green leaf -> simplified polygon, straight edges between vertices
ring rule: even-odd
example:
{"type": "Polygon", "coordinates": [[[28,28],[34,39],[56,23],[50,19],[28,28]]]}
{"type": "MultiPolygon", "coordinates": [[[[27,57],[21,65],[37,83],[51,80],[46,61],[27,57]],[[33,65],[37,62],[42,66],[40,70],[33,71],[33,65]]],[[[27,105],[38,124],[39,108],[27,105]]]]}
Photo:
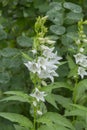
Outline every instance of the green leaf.
{"type": "Polygon", "coordinates": [[[0,101],[14,101],[27,102],[29,103],[30,101],[30,96],[20,91],[6,91],[8,92],[3,92],[5,93],[3,94],[12,95],[14,96],[10,96],[3,99],[0,101]]]}
{"type": "Polygon", "coordinates": [[[65,116],[76,116],[85,117],[85,116],[87,113],[87,112],[77,109],[68,111],[66,109],[65,114],[65,116]]]}
{"type": "Polygon", "coordinates": [[[51,2],[49,5],[51,10],[52,9],[53,9],[58,11],[62,9],[62,3],[60,2],[51,2]]]}
{"type": "Polygon", "coordinates": [[[35,17],[35,13],[33,9],[25,8],[24,7],[23,14],[25,18],[30,17],[35,17]]]}
{"type": "Polygon", "coordinates": [[[2,29],[0,29],[0,40],[6,39],[7,37],[7,33],[2,29]]]}
{"type": "Polygon", "coordinates": [[[79,34],[76,32],[78,32],[78,28],[77,25],[73,24],[75,25],[68,26],[67,29],[67,33],[73,33],[74,36],[74,32],[75,33],[79,34]]]}
{"type": "Polygon", "coordinates": [[[71,20],[78,21],[82,19],[84,15],[81,13],[79,13],[69,12],[66,17],[66,18],[71,20]]]}
{"type": "Polygon", "coordinates": [[[49,10],[46,15],[47,15],[49,20],[50,20],[57,25],[62,25],[63,23],[63,13],[58,11],[54,10],[54,8],[50,10],[49,10]]]}
{"type": "Polygon", "coordinates": [[[17,43],[22,47],[31,47],[33,42],[32,39],[26,36],[19,36],[17,39],[17,43]]]}
{"type": "Polygon", "coordinates": [[[21,52],[23,57],[28,60],[31,61],[33,59],[31,57],[23,52],[21,52]]]}
{"type": "Polygon", "coordinates": [[[76,78],[78,74],[78,68],[76,67],[72,69],[71,69],[68,75],[68,78],[72,77],[76,78]]]}
{"type": "Polygon", "coordinates": [[[52,25],[51,27],[50,25],[50,29],[54,34],[61,35],[65,33],[65,27],[56,25],[52,25]]]}
{"type": "Polygon", "coordinates": [[[1,55],[4,57],[10,57],[17,56],[19,53],[18,49],[14,48],[5,48],[1,51],[1,55]]]}
{"type": "Polygon", "coordinates": [[[25,97],[23,98],[28,98],[28,95],[23,92],[19,91],[8,91],[4,92],[4,94],[15,95],[25,97]]]}
{"type": "Polygon", "coordinates": [[[36,121],[39,122],[40,122],[44,124],[44,123],[48,126],[52,125],[53,124],[56,124],[62,127],[64,127],[67,128],[65,127],[72,129],[70,130],[75,130],[71,123],[69,123],[71,122],[59,114],[52,112],[54,113],[51,112],[49,112],[45,114],[36,121]],[[46,118],[47,121],[45,121],[46,118]],[[51,124],[50,124],[50,123],[51,123],[51,124]]]}
{"type": "MultiPolygon", "coordinates": [[[[66,36],[72,39],[75,41],[77,39],[78,35],[77,31],[70,32],[70,29],[69,32],[66,34],[66,36]]],[[[71,28],[70,28],[71,29],[71,28]]],[[[75,30],[75,29],[74,30],[75,30]]]]}
{"type": "Polygon", "coordinates": [[[56,103],[57,101],[59,105],[60,104],[62,107],[66,108],[69,108],[71,103],[72,103],[72,100],[70,98],[64,97],[60,95],[54,95],[56,103]]]}
{"type": "Polygon", "coordinates": [[[69,130],[69,129],[56,124],[53,124],[49,126],[45,125],[43,125],[39,128],[37,129],[40,130],[69,130]]]}
{"type": "Polygon", "coordinates": [[[46,101],[52,105],[57,109],[58,109],[57,105],[55,101],[56,101],[55,95],[53,94],[48,94],[46,97],[46,101]]]}
{"type": "Polygon", "coordinates": [[[87,130],[86,127],[87,129],[86,125],[87,126],[85,122],[83,121],[85,120],[83,120],[79,119],[81,120],[76,120],[75,122],[75,126],[76,130],[81,130],[85,128],[87,130]]]}
{"type": "Polygon", "coordinates": [[[45,13],[49,8],[48,4],[45,2],[45,3],[38,6],[39,10],[41,13],[45,13]]]}
{"type": "Polygon", "coordinates": [[[1,72],[0,75],[0,82],[1,84],[5,84],[9,82],[10,80],[10,76],[8,72],[1,72]]]}
{"type": "MultiPolygon", "coordinates": [[[[74,97],[76,101],[81,103],[81,101],[80,101],[84,96],[87,89],[87,79],[83,79],[85,80],[80,81],[77,85],[74,90],[74,97]]],[[[84,100],[84,102],[85,102],[85,101],[84,100]]]]}
{"type": "Polygon", "coordinates": [[[72,44],[73,40],[71,38],[67,37],[67,35],[65,33],[63,36],[62,34],[61,40],[63,45],[67,47],[69,48],[67,49],[72,49],[72,44]]]}
{"type": "Polygon", "coordinates": [[[82,12],[82,8],[78,5],[70,2],[64,2],[64,4],[63,4],[66,9],[70,9],[72,12],[77,13],[81,13],[82,12]]]}
{"type": "Polygon", "coordinates": [[[24,102],[28,102],[29,104],[29,100],[26,98],[19,96],[10,96],[8,97],[7,97],[1,100],[0,101],[17,101],[24,102]]]}
{"type": "Polygon", "coordinates": [[[51,93],[51,92],[53,89],[64,88],[69,89],[71,92],[73,90],[71,86],[67,83],[63,82],[57,82],[53,83],[47,86],[45,86],[42,88],[40,89],[46,92],[51,93]]]}
{"type": "Polygon", "coordinates": [[[73,107],[72,110],[68,111],[65,112],[65,116],[78,116],[83,117],[86,121],[87,115],[87,107],[81,105],[75,104],[69,104],[73,107]]]}
{"type": "Polygon", "coordinates": [[[68,64],[70,69],[72,69],[76,68],[76,65],[73,60],[68,54],[67,56],[68,64]]]}
{"type": "Polygon", "coordinates": [[[75,104],[71,104],[71,106],[73,106],[77,108],[86,112],[87,112],[87,107],[81,105],[75,104]]]}
{"type": "Polygon", "coordinates": [[[20,124],[20,125],[25,127],[26,128],[32,128],[32,123],[29,119],[22,115],[14,113],[0,112],[0,116],[4,118],[9,120],[14,123],[14,122],[20,124]]]}
{"type": "Polygon", "coordinates": [[[25,127],[22,127],[18,125],[14,125],[15,129],[16,130],[30,130],[27,128],[25,129],[25,127]]]}
{"type": "Polygon", "coordinates": [[[10,121],[6,120],[4,120],[4,119],[0,117],[0,130],[15,130],[14,127],[10,121]]]}

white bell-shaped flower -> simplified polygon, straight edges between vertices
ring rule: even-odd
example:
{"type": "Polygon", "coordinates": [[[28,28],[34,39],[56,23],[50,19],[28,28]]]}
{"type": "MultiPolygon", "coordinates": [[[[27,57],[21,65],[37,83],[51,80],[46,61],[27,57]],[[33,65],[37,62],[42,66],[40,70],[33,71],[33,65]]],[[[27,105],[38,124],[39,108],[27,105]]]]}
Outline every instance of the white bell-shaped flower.
{"type": "Polygon", "coordinates": [[[78,67],[78,75],[80,75],[83,80],[84,76],[87,76],[87,72],[86,72],[85,68],[81,67],[78,67]]]}
{"type": "Polygon", "coordinates": [[[40,101],[44,102],[45,101],[44,97],[48,94],[45,94],[45,92],[40,92],[38,88],[35,88],[35,92],[29,95],[35,98],[38,102],[40,101]]]}

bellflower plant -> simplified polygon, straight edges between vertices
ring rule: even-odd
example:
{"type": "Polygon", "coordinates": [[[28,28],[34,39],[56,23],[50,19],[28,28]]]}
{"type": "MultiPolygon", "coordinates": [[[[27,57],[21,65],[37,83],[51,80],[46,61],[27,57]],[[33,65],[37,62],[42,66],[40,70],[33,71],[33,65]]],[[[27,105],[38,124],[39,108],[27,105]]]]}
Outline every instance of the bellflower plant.
{"type": "Polygon", "coordinates": [[[79,1],[71,0],[14,0],[1,0],[0,3],[0,21],[0,61],[0,100],[1,104],[0,109],[0,126],[1,130],[58,130],[87,130],[87,24],[87,20],[85,20],[87,17],[86,12],[87,6],[87,0],[77,0],[79,1]],[[36,19],[37,15],[41,16],[36,19]],[[47,16],[43,17],[44,13],[47,16]],[[84,19],[85,21],[81,20],[84,19]]]}
{"type": "Polygon", "coordinates": [[[42,83],[46,84],[46,79],[50,79],[50,80],[53,84],[54,80],[54,77],[58,77],[60,75],[55,71],[58,69],[58,65],[60,65],[60,60],[63,58],[57,55],[57,50],[55,53],[55,49],[54,45],[56,41],[52,40],[47,37],[45,37],[46,31],[47,33],[47,29],[44,25],[46,21],[47,17],[47,16],[44,17],[38,17],[36,24],[35,22],[35,27],[36,37],[34,39],[34,43],[32,47],[32,49],[31,51],[34,56],[34,58],[29,58],[32,60],[29,60],[23,64],[28,68],[28,69],[30,72],[31,79],[34,84],[34,88],[32,93],[30,95],[32,99],[32,103],[34,116],[34,130],[36,130],[36,120],[37,116],[39,116],[43,115],[43,113],[40,109],[40,103],[44,103],[45,101],[45,97],[48,95],[45,92],[40,90],[42,85],[44,84],[42,83]]]}

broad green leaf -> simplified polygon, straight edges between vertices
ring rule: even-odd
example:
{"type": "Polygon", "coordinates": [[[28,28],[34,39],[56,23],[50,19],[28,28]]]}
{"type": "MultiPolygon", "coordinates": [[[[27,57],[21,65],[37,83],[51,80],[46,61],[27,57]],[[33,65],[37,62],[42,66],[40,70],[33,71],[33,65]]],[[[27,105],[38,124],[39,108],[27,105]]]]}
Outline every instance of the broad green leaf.
{"type": "Polygon", "coordinates": [[[78,5],[70,2],[64,2],[64,6],[66,9],[70,9],[72,12],[77,13],[81,13],[82,12],[82,8],[78,5]]]}
{"type": "Polygon", "coordinates": [[[81,130],[85,128],[85,130],[87,130],[86,127],[87,129],[86,125],[87,126],[85,122],[83,121],[85,120],[76,120],[75,122],[75,126],[76,130],[81,130]]]}
{"type": "Polygon", "coordinates": [[[4,119],[0,117],[0,130],[15,130],[15,129],[11,122],[7,120],[4,120],[4,119]]]}
{"type": "Polygon", "coordinates": [[[65,27],[56,25],[52,25],[51,24],[50,29],[54,34],[61,35],[65,33],[65,27]]]}
{"type": "Polygon", "coordinates": [[[1,51],[1,55],[4,57],[14,57],[18,55],[19,55],[19,53],[18,49],[14,48],[5,48],[1,51]]]}
{"type": "Polygon", "coordinates": [[[74,33],[78,32],[78,28],[77,25],[70,25],[72,26],[68,26],[67,29],[67,33],[73,33],[74,36],[74,33]]]}
{"type": "Polygon", "coordinates": [[[71,122],[59,114],[57,113],[51,112],[49,112],[45,114],[36,121],[39,122],[40,122],[44,124],[44,123],[48,126],[50,126],[52,123],[57,124],[62,127],[65,127],[66,129],[66,127],[72,130],[75,130],[71,123],[69,123],[71,122]],[[46,123],[45,119],[48,120],[46,123]],[[51,123],[51,124],[50,125],[50,123],[51,123]]]}
{"type": "Polygon", "coordinates": [[[70,38],[66,36],[68,35],[65,34],[61,36],[61,41],[64,46],[69,47],[68,50],[71,49],[73,40],[70,38]]]}
{"type": "Polygon", "coordinates": [[[1,84],[5,84],[9,82],[10,81],[10,77],[9,73],[5,71],[6,72],[1,72],[0,75],[0,82],[1,84]]]}
{"type": "Polygon", "coordinates": [[[14,123],[14,122],[20,124],[20,125],[25,127],[26,128],[32,128],[32,123],[29,119],[22,115],[14,113],[0,112],[0,116],[4,118],[9,120],[14,123]]]}
{"type": "Polygon", "coordinates": [[[28,128],[24,129],[26,128],[18,125],[14,125],[15,129],[16,130],[30,130],[28,128]]]}
{"type": "Polygon", "coordinates": [[[76,101],[80,102],[80,101],[83,97],[85,94],[86,89],[87,91],[87,79],[83,79],[85,80],[80,81],[77,85],[74,90],[74,97],[76,101]]]}
{"type": "Polygon", "coordinates": [[[50,20],[57,25],[62,25],[63,23],[63,13],[62,13],[58,11],[54,10],[54,8],[50,10],[49,10],[46,15],[47,15],[49,20],[50,20]]]}
{"type": "Polygon", "coordinates": [[[52,9],[57,10],[57,11],[62,9],[62,3],[60,2],[51,2],[49,5],[51,10],[52,9]]]}
{"type": "Polygon", "coordinates": [[[52,105],[57,109],[58,109],[57,105],[55,101],[56,101],[55,95],[53,94],[48,94],[46,97],[46,101],[52,105]]]}
{"type": "MultiPolygon", "coordinates": [[[[74,40],[74,41],[78,38],[78,34],[77,31],[73,32],[70,32],[70,31],[65,35],[68,37],[74,40]]],[[[71,28],[70,27],[70,29],[71,29],[71,28]]],[[[75,30],[75,29],[74,28],[74,30],[75,30]]]]}
{"type": "Polygon", "coordinates": [[[6,39],[7,38],[7,34],[4,30],[0,29],[0,40],[6,39]]]}
{"type": "Polygon", "coordinates": [[[49,126],[47,125],[43,125],[39,128],[37,129],[40,130],[69,130],[69,129],[56,124],[53,124],[49,126]]]}
{"type": "Polygon", "coordinates": [[[65,108],[69,108],[71,103],[72,103],[72,100],[69,98],[63,97],[65,96],[58,95],[54,95],[55,101],[63,107],[65,108]]]}
{"type": "Polygon", "coordinates": [[[32,39],[26,36],[19,36],[17,39],[17,43],[22,47],[31,47],[33,42],[32,39]]]}
{"type": "Polygon", "coordinates": [[[18,56],[9,57],[11,58],[7,57],[3,57],[2,62],[0,64],[0,70],[2,66],[2,71],[3,69],[4,68],[9,68],[11,71],[12,68],[17,69],[18,68],[19,69],[21,65],[22,64],[23,64],[22,58],[21,57],[17,55],[18,56]]]}
{"type": "Polygon", "coordinates": [[[79,13],[69,12],[66,17],[68,19],[75,20],[73,21],[78,21],[82,19],[84,15],[81,13],[79,13]]]}

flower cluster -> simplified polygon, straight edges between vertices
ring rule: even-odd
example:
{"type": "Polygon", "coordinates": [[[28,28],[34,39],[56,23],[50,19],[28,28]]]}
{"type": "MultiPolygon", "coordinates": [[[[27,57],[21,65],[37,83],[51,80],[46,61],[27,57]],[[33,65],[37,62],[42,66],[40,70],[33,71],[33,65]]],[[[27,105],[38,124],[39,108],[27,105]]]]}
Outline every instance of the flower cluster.
{"type": "Polygon", "coordinates": [[[87,37],[84,33],[83,26],[83,24],[87,24],[86,21],[81,20],[81,21],[78,22],[78,31],[79,29],[78,35],[79,37],[76,41],[76,43],[78,47],[78,53],[75,55],[74,55],[76,63],[77,65],[78,63],[78,75],[80,75],[83,80],[84,76],[87,76],[87,70],[86,72],[87,68],[87,57],[84,53],[84,52],[86,45],[85,45],[87,42],[87,37]]]}
{"type": "MultiPolygon", "coordinates": [[[[36,73],[39,78],[41,79],[45,79],[49,78],[53,83],[54,81],[54,76],[58,76],[59,75],[55,72],[58,67],[58,64],[60,64],[59,60],[63,59],[62,58],[58,56],[57,57],[57,52],[54,53],[53,50],[54,52],[54,47],[50,47],[49,49],[49,47],[44,45],[40,45],[40,49],[42,53],[41,56],[39,56],[35,59],[33,61],[29,61],[26,63],[24,63],[27,67],[29,70],[30,71],[33,73],[36,73]]],[[[35,51],[34,49],[34,52],[37,52],[37,50],[35,51]]],[[[49,40],[50,42],[52,41],[50,40],[49,40]]]]}
{"type": "MultiPolygon", "coordinates": [[[[54,76],[58,76],[57,72],[56,74],[56,69],[57,69],[59,64],[60,64],[59,60],[63,59],[61,58],[63,57],[57,56],[57,52],[54,52],[54,48],[53,46],[55,42],[55,41],[50,40],[47,38],[40,38],[38,39],[41,44],[39,46],[39,51],[38,49],[34,48],[32,51],[33,54],[37,56],[36,57],[34,60],[30,61],[29,61],[26,63],[24,63],[25,65],[28,69],[30,71],[34,74],[36,74],[39,78],[40,79],[43,81],[48,78],[49,79],[53,82],[54,82],[54,76]],[[45,45],[45,43],[47,44],[48,42],[48,45],[53,45],[49,47],[46,45],[45,45]],[[38,56],[38,50],[40,53],[38,56]]],[[[48,94],[45,94],[45,92],[41,92],[37,89],[39,88],[35,88],[34,93],[30,94],[31,97],[33,97],[33,103],[32,101],[33,106],[38,108],[38,103],[41,102],[45,102],[45,101],[44,97],[48,94]]],[[[42,110],[37,109],[37,113],[38,115],[42,115],[42,113],[43,115],[42,110]]]]}
{"type": "Polygon", "coordinates": [[[74,56],[76,61],[76,65],[77,63],[79,65],[78,70],[78,75],[80,75],[82,79],[83,79],[85,75],[87,75],[86,69],[87,67],[87,56],[82,54],[83,53],[79,53],[75,55],[74,56]]]}

